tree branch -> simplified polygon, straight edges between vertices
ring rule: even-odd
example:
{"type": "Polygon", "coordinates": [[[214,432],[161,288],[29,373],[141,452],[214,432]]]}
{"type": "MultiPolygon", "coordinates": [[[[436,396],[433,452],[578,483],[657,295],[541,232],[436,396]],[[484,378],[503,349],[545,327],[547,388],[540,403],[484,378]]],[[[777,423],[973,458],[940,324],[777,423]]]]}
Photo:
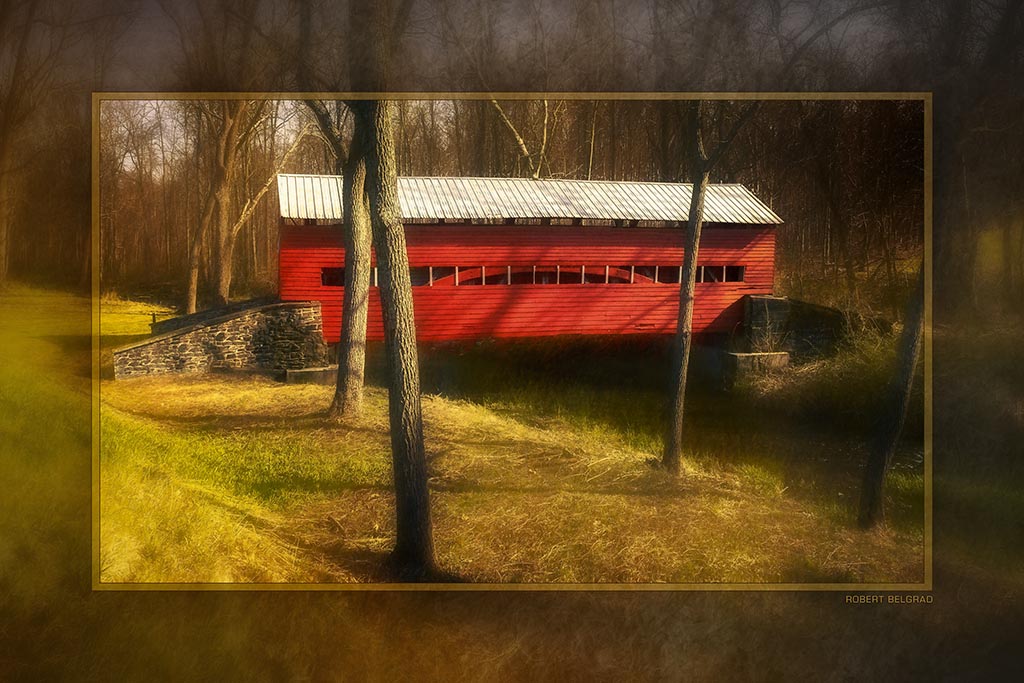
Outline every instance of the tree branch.
{"type": "Polygon", "coordinates": [[[282,158],[280,162],[257,193],[252,197],[248,199],[238,218],[231,229],[232,235],[237,235],[245,224],[250,218],[261,200],[273,184],[278,174],[282,171],[299,147],[301,143],[312,131],[312,124],[306,124],[297,135],[294,141],[282,158]]]}
{"type": "Polygon", "coordinates": [[[340,132],[335,125],[329,112],[323,102],[319,100],[304,100],[304,102],[311,112],[316,120],[319,128],[330,146],[335,156],[337,163],[342,163],[347,158],[348,154],[345,144],[341,137],[340,132]]]}
{"type": "Polygon", "coordinates": [[[538,178],[538,173],[534,165],[532,158],[524,140],[517,130],[500,105],[497,100],[492,98],[489,101],[518,147],[521,155],[527,161],[531,177],[538,178]]]}

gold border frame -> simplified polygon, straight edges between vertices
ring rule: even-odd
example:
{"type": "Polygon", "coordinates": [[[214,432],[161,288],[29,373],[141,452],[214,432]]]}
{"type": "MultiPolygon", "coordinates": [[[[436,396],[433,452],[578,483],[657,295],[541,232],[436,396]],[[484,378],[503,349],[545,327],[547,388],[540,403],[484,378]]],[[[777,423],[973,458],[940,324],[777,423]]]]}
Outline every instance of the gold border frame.
{"type": "Polygon", "coordinates": [[[688,592],[692,591],[737,592],[929,592],[933,590],[933,349],[933,94],[929,92],[745,92],[741,93],[701,92],[551,92],[441,93],[437,92],[353,93],[295,92],[92,92],[91,264],[92,268],[92,554],[91,578],[93,591],[484,591],[688,592]],[[923,582],[917,583],[576,583],[464,583],[151,583],[101,582],[100,577],[100,275],[99,187],[100,105],[105,100],[173,100],[230,99],[297,100],[306,99],[481,100],[490,98],[509,100],[552,99],[637,101],[644,100],[824,100],[911,100],[924,102],[924,260],[925,282],[924,361],[924,493],[923,582]]]}

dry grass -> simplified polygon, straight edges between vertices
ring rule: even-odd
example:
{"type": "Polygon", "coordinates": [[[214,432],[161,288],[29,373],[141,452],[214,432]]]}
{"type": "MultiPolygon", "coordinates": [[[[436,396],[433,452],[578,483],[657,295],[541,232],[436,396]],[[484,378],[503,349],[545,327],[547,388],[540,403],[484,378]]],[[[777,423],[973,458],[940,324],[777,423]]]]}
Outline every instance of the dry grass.
{"type": "MultiPolygon", "coordinates": [[[[692,402],[685,476],[675,480],[649,464],[657,451],[661,393],[651,388],[660,368],[660,347],[486,345],[426,350],[424,410],[438,561],[465,580],[481,582],[691,582],[918,581],[921,575],[920,473],[912,466],[891,492],[892,526],[866,535],[854,528],[851,504],[862,454],[858,439],[796,414],[759,416],[772,396],[795,390],[798,380],[730,398],[705,394],[692,402]]],[[[331,387],[281,384],[258,374],[144,378],[102,382],[102,572],[105,581],[244,582],[384,581],[380,567],[394,540],[385,391],[369,386],[364,417],[343,427],[324,420],[331,387]]],[[[165,309],[111,298],[102,302],[103,350],[146,333],[152,314],[167,315],[165,309]]],[[[833,370],[832,383],[873,360],[863,353],[848,370],[833,370]]],[[[818,371],[809,389],[824,393],[831,379],[818,371]]],[[[379,378],[379,359],[371,355],[370,379],[379,378]]]]}
{"type": "MultiPolygon", "coordinates": [[[[889,530],[866,534],[854,530],[847,516],[789,495],[779,476],[750,462],[732,466],[691,461],[684,477],[676,479],[649,465],[652,453],[638,450],[606,427],[580,428],[569,418],[541,417],[527,424],[505,410],[429,395],[424,402],[438,558],[443,566],[466,580],[484,582],[687,582],[918,581],[922,573],[920,533],[889,530]]],[[[138,467],[155,467],[175,484],[160,480],[157,495],[148,486],[121,487],[122,501],[103,510],[111,541],[103,539],[110,581],[164,575],[163,580],[185,581],[181,572],[194,571],[193,580],[381,580],[379,564],[393,543],[393,512],[388,463],[385,396],[381,389],[368,389],[365,418],[344,428],[328,425],[321,414],[331,398],[329,387],[283,385],[260,377],[146,378],[103,383],[103,401],[116,419],[104,433],[116,456],[105,455],[104,474],[118,475],[121,457],[138,467]],[[161,501],[197,486],[221,490],[207,520],[161,501]],[[198,529],[164,534],[163,552],[134,550],[122,539],[143,536],[151,549],[159,545],[160,534],[151,526],[166,515],[175,517],[175,527],[198,529]],[[255,536],[235,549],[220,530],[239,526],[255,536]],[[182,567],[180,558],[196,548],[216,548],[218,560],[207,567],[205,551],[182,567]],[[133,552],[143,565],[115,561],[116,549],[133,552]],[[240,554],[258,555],[269,547],[264,563],[230,559],[240,554]],[[126,435],[130,446],[123,455],[115,449],[126,435]],[[179,558],[170,568],[160,555],[179,558]]]]}
{"type": "MultiPolygon", "coordinates": [[[[305,592],[90,592],[90,497],[89,302],[85,297],[13,286],[0,295],[0,345],[9,361],[0,365],[0,443],[6,487],[0,501],[0,611],[3,615],[0,679],[13,680],[152,678],[154,670],[172,679],[333,679],[341,672],[360,680],[460,679],[511,680],[575,679],[588,670],[600,679],[673,678],[813,678],[828,670],[849,678],[999,678],[1019,664],[1020,604],[1024,595],[1021,479],[1019,390],[1024,327],[992,331],[963,326],[936,335],[936,587],[933,606],[843,606],[841,594],[564,592],[559,594],[412,592],[328,595],[305,592]]],[[[698,472],[720,473],[748,462],[766,471],[764,482],[782,481],[782,498],[845,530],[849,511],[833,501],[808,500],[807,490],[844,491],[845,475],[836,489],[811,474],[843,470],[836,454],[850,447],[850,438],[832,439],[825,424],[815,424],[820,451],[802,447],[803,460],[822,469],[790,470],[784,449],[766,445],[763,430],[740,442],[707,437],[712,423],[699,415],[707,397],[692,402],[704,453],[712,455],[727,447],[738,462],[701,456],[698,472]]],[[[294,498],[285,529],[300,528],[316,542],[316,551],[285,543],[315,564],[339,539],[329,506],[352,517],[337,519],[367,546],[387,549],[391,512],[386,489],[379,500],[357,491],[294,498]],[[355,535],[365,516],[385,531],[372,538],[355,535]]],[[[276,522],[284,521],[271,504],[218,487],[217,496],[195,495],[193,523],[238,526],[236,516],[218,522],[213,510],[226,507],[276,522]]],[[[618,406],[585,419],[574,398],[561,406],[563,419],[593,435],[604,426],[629,447],[644,452],[650,435],[608,418],[640,413],[618,406]]],[[[358,551],[332,559],[361,579],[371,576],[379,555],[358,551]]],[[[157,433],[161,447],[193,431],[185,426],[128,415],[157,433]]],[[[452,532],[441,517],[443,492],[434,490],[440,554],[452,532]]],[[[516,412],[522,424],[543,427],[556,411],[516,412]]],[[[842,530],[881,553],[888,538],[842,530]]],[[[472,399],[504,416],[510,412],[497,403],[472,399]]],[[[646,543],[636,530],[625,542],[646,543]]],[[[253,525],[257,536],[270,537],[266,528],[253,525]]],[[[185,496],[194,492],[175,474],[185,496]]],[[[905,485],[892,479],[892,496],[905,485]]],[[[463,375],[453,389],[468,385],[463,375]]]]}

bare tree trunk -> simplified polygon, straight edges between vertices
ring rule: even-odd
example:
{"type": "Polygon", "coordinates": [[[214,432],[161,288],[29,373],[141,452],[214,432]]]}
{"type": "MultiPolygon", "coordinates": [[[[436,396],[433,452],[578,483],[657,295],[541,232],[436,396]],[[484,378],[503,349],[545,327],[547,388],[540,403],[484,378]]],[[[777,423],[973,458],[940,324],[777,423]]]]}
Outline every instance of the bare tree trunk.
{"type": "Polygon", "coordinates": [[[226,305],[229,299],[233,270],[233,256],[236,239],[235,222],[232,218],[232,187],[236,181],[238,162],[238,153],[243,142],[259,123],[258,115],[264,104],[240,100],[221,102],[222,127],[218,133],[215,179],[212,189],[215,197],[215,214],[212,228],[215,249],[214,274],[215,284],[214,303],[218,306],[226,305]]]}
{"type": "Polygon", "coordinates": [[[396,501],[396,544],[392,558],[400,576],[407,580],[423,580],[435,572],[426,459],[424,446],[416,340],[412,295],[404,230],[399,211],[395,162],[395,146],[391,121],[392,104],[386,101],[368,104],[367,118],[371,123],[371,141],[366,154],[366,161],[373,239],[380,276],[380,290],[384,319],[389,391],[389,416],[396,501]]]}
{"type": "Polygon", "coordinates": [[[371,230],[366,193],[366,139],[368,124],[364,104],[353,105],[354,129],[352,144],[342,171],[343,182],[345,273],[342,326],[338,360],[338,372],[335,394],[328,415],[336,419],[348,419],[360,413],[362,403],[365,369],[366,333],[371,261],[371,230]]]}
{"type": "Polygon", "coordinates": [[[8,186],[5,155],[0,153],[0,285],[6,284],[9,271],[10,225],[10,209],[8,199],[8,186]]]}
{"type": "MultiPolygon", "coordinates": [[[[490,99],[489,102],[497,114],[499,119],[513,140],[519,152],[520,158],[525,160],[527,164],[530,176],[536,179],[539,175],[539,166],[535,165],[525,141],[507,115],[496,99],[490,99]]],[[[545,118],[547,113],[546,100],[545,102],[545,118]]]]}
{"type": "Polygon", "coordinates": [[[214,257],[212,261],[216,304],[226,303],[226,288],[230,287],[230,262],[225,276],[224,260],[227,246],[226,233],[230,228],[226,214],[230,197],[230,187],[235,141],[234,137],[237,120],[236,108],[242,103],[226,102],[220,104],[222,117],[216,134],[213,169],[209,193],[205,201],[203,213],[192,245],[186,306],[187,313],[195,313],[197,304],[198,275],[204,239],[209,235],[213,245],[214,257]]]}
{"type": "Polygon", "coordinates": [[[893,318],[897,318],[899,312],[898,305],[895,294],[897,290],[897,281],[895,262],[894,248],[892,244],[892,238],[889,227],[890,220],[888,218],[885,224],[882,225],[880,231],[881,242],[883,249],[883,256],[887,279],[888,290],[888,294],[887,298],[891,306],[893,318]]]}
{"type": "MultiPolygon", "coordinates": [[[[453,142],[456,164],[456,170],[458,175],[462,176],[466,175],[465,168],[464,157],[462,149],[462,143],[465,136],[458,136],[453,142]]],[[[457,100],[453,100],[452,105],[452,111],[454,130],[463,131],[463,117],[461,103],[457,100]]]]}
{"type": "Polygon", "coordinates": [[[215,198],[211,193],[204,202],[203,213],[191,241],[189,253],[189,266],[186,299],[186,314],[194,314],[197,310],[198,289],[199,275],[201,266],[202,248],[206,232],[213,220],[213,215],[215,207],[215,198]]]}
{"type": "Polygon", "coordinates": [[[924,271],[922,267],[915,291],[909,305],[898,349],[898,365],[883,398],[881,424],[865,468],[860,502],[859,523],[862,528],[870,528],[884,520],[884,486],[885,478],[905,424],[922,342],[924,315],[924,271]]]}
{"type": "Polygon", "coordinates": [[[199,250],[200,240],[193,240],[193,245],[190,251],[189,269],[188,274],[186,300],[186,314],[194,314],[197,310],[198,289],[199,271],[199,250]]]}
{"type": "Polygon", "coordinates": [[[231,222],[228,215],[230,204],[230,185],[226,184],[216,201],[216,211],[215,232],[216,246],[215,289],[213,301],[215,306],[224,306],[228,304],[232,276],[234,239],[231,233],[231,222]]]}
{"type": "Polygon", "coordinates": [[[711,173],[739,131],[758,109],[759,102],[747,104],[725,135],[721,137],[710,155],[705,149],[702,131],[702,102],[692,101],[687,104],[686,118],[688,122],[690,170],[693,180],[688,216],[683,268],[680,285],[680,296],[677,331],[674,341],[672,375],[673,383],[669,409],[668,427],[665,438],[662,465],[675,475],[680,473],[684,413],[689,359],[692,343],[692,322],[695,286],[705,195],[711,173]]]}
{"type": "Polygon", "coordinates": [[[840,253],[836,259],[836,271],[838,275],[839,258],[842,259],[846,292],[848,305],[853,305],[857,297],[856,275],[852,255],[852,247],[850,243],[850,230],[848,218],[841,211],[839,204],[838,191],[834,186],[830,175],[829,185],[830,203],[832,210],[832,217],[836,227],[837,246],[840,253]]]}
{"type": "Polygon", "coordinates": [[[609,103],[610,127],[608,138],[609,140],[609,170],[607,180],[616,180],[618,177],[618,118],[618,102],[612,99],[609,103]]]}
{"type": "Polygon", "coordinates": [[[597,108],[597,100],[591,101],[591,117],[589,137],[589,146],[587,170],[587,180],[591,180],[592,176],[594,159],[596,132],[597,108]]]}
{"type": "Polygon", "coordinates": [[[680,291],[680,297],[677,330],[673,345],[672,370],[673,385],[670,400],[668,429],[665,442],[662,465],[675,475],[680,472],[685,401],[689,359],[692,343],[692,321],[698,253],[703,219],[703,205],[710,172],[705,168],[701,168],[699,174],[694,179],[688,215],[686,241],[680,291]]]}
{"type": "MultiPolygon", "coordinates": [[[[367,105],[357,101],[346,103],[353,116],[353,140],[346,151],[342,136],[340,115],[332,119],[323,102],[307,99],[306,104],[312,113],[334,157],[335,172],[343,175],[343,239],[345,250],[345,271],[341,335],[338,351],[338,369],[334,396],[328,412],[329,419],[341,420],[349,419],[359,414],[362,404],[365,369],[366,331],[370,276],[371,231],[366,183],[366,159],[370,122],[367,118],[367,105]]],[[[365,40],[380,39],[382,17],[359,12],[354,4],[350,9],[355,35],[348,47],[350,58],[349,70],[354,89],[370,88],[366,80],[371,74],[362,61],[370,56],[365,40]],[[373,19],[368,27],[364,23],[368,19],[373,19]]],[[[311,41],[312,9],[304,2],[300,7],[299,22],[300,41],[299,80],[305,89],[315,89],[310,82],[308,51],[311,41]]]]}

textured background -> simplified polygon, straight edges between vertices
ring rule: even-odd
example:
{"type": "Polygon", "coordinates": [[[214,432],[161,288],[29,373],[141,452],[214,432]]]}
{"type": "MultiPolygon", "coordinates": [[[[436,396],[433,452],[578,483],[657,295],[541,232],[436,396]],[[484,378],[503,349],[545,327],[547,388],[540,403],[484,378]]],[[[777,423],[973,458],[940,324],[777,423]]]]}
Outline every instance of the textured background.
{"type": "MultiPolygon", "coordinates": [[[[0,548],[8,573],[0,587],[6,607],[0,619],[0,678],[51,676],[85,679],[161,678],[342,680],[448,678],[487,679],[687,679],[824,677],[828,679],[989,678],[1021,667],[1020,571],[990,566],[984,552],[961,548],[953,555],[948,527],[960,513],[940,495],[936,496],[934,605],[845,605],[842,593],[518,593],[90,592],[90,404],[85,396],[63,415],[71,436],[53,444],[54,461],[38,464],[46,479],[23,478],[5,463],[20,447],[54,437],[49,424],[32,425],[4,436],[5,515],[10,536],[0,548]]],[[[505,4],[488,20],[479,9],[461,13],[455,24],[462,36],[484,35],[487,21],[501,46],[474,68],[454,39],[429,20],[430,2],[417,5],[407,42],[396,54],[395,91],[502,90],[698,91],[703,90],[936,90],[936,153],[955,144],[965,83],[980,78],[1007,79],[1008,70],[1020,69],[1021,41],[986,62],[970,44],[954,50],[949,39],[900,35],[895,26],[950,26],[950,4],[893,3],[880,20],[873,14],[822,41],[794,68],[785,68],[793,43],[769,41],[745,28],[744,17],[763,14],[771,27],[771,3],[695,3],[693,16],[674,3],[643,3],[617,8],[615,49],[597,33],[573,38],[573,11],[602,12],[611,2],[505,4]],[[660,11],[692,19],[656,20],[660,11]]],[[[100,84],[88,80],[71,95],[78,108],[87,107],[90,90],[289,90],[295,85],[279,75],[236,80],[230,71],[200,78],[174,60],[175,40],[156,3],[110,7],[113,20],[134,7],[133,21],[110,31],[112,66],[100,84]]],[[[323,89],[344,90],[348,82],[336,61],[344,43],[344,28],[324,25],[311,51],[323,89]]],[[[936,436],[937,478],[951,461],[969,460],[1002,438],[963,440],[936,436]]],[[[959,408],[941,378],[945,350],[937,345],[936,424],[957,422],[959,408]]],[[[983,117],[1017,100],[1012,87],[997,79],[971,115],[983,117]]],[[[939,278],[936,294],[938,318],[957,322],[958,290],[939,278]]],[[[783,19],[781,32],[794,35],[815,16],[810,5],[800,4],[783,19]]],[[[937,229],[952,231],[942,212],[943,195],[955,180],[937,168],[937,229]]],[[[86,335],[91,321],[84,315],[63,323],[86,335]]],[[[852,3],[822,4],[820,10],[837,16],[852,3]]],[[[962,372],[983,372],[988,362],[983,356],[962,372]]],[[[1021,535],[1004,542],[1020,548],[1021,535]]],[[[1020,16],[1010,28],[1021,36],[1020,16]]],[[[977,318],[956,324],[984,326],[977,318]]],[[[290,4],[273,9],[287,17],[290,4]]]]}

